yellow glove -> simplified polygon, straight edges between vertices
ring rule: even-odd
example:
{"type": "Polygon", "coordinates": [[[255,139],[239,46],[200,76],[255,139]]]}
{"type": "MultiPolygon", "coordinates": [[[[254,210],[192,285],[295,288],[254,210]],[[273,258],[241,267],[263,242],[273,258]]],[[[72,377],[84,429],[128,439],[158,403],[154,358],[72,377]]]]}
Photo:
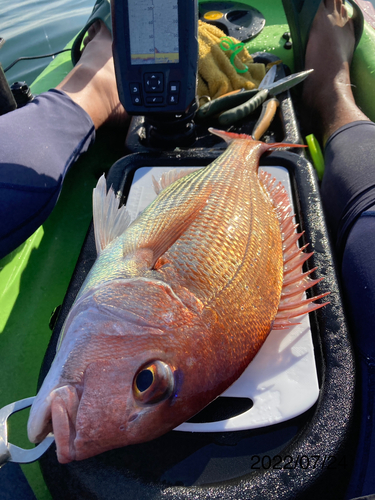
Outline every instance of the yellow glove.
{"type": "MultiPolygon", "coordinates": [[[[234,66],[230,60],[233,50],[228,50],[224,51],[220,46],[221,39],[227,36],[220,29],[210,24],[199,21],[198,28],[199,53],[198,70],[198,97],[207,96],[213,99],[234,90],[243,88],[251,90],[258,87],[266,72],[265,65],[261,63],[254,63],[253,59],[245,47],[233,58],[234,66]],[[246,72],[242,73],[238,73],[234,65],[241,70],[248,68],[246,72]]],[[[236,44],[240,42],[234,38],[230,39],[236,44]]]]}

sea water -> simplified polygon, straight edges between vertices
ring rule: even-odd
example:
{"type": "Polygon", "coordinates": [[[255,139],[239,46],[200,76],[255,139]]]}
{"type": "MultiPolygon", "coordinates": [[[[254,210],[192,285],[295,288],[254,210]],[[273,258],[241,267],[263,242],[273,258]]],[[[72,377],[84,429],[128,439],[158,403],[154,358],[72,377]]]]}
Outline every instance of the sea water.
{"type": "MultiPolygon", "coordinates": [[[[4,38],[6,42],[0,51],[0,62],[4,69],[21,56],[34,56],[52,53],[62,50],[65,46],[79,31],[83,27],[91,12],[95,0],[0,0],[0,37],[4,38]]],[[[48,57],[26,61],[21,61],[6,72],[7,79],[10,84],[16,81],[25,81],[30,85],[42,70],[51,62],[52,58],[48,57]]],[[[375,27],[375,0],[357,0],[364,12],[367,20],[375,27]]]]}
{"type": "MultiPolygon", "coordinates": [[[[0,37],[6,40],[0,51],[0,62],[4,70],[19,57],[28,56],[35,56],[53,53],[63,49],[68,42],[74,37],[85,24],[96,0],[0,0],[0,37]]],[[[6,72],[6,78],[10,84],[16,81],[25,81],[30,85],[38,75],[51,61],[51,57],[24,61],[20,61],[6,72]]]]}

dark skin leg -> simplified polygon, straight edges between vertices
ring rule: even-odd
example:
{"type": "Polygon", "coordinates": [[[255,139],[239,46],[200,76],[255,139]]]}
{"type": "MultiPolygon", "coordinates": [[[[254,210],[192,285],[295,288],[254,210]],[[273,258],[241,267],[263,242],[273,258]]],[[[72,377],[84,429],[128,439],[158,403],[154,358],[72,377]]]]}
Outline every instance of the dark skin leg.
{"type": "Polygon", "coordinates": [[[356,105],[352,92],[350,77],[350,66],[353,54],[355,41],[353,25],[341,0],[323,0],[318,10],[311,29],[305,57],[306,69],[314,69],[313,73],[307,78],[304,84],[302,100],[302,112],[305,116],[306,130],[315,134],[320,141],[324,144],[331,135],[340,127],[357,120],[369,120],[356,105]]]}

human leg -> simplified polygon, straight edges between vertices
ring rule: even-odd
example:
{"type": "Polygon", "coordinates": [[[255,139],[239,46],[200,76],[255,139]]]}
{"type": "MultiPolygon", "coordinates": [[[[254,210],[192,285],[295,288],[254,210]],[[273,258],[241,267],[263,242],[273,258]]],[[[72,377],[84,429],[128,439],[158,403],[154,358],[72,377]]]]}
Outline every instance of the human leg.
{"type": "Polygon", "coordinates": [[[321,193],[329,227],[338,251],[341,256],[346,238],[353,223],[363,210],[375,202],[375,167],[372,160],[372,152],[375,136],[375,126],[357,106],[353,97],[350,76],[350,67],[355,43],[353,25],[341,0],[326,0],[321,3],[311,29],[306,51],[306,67],[315,69],[304,84],[303,97],[305,121],[309,124],[308,128],[314,132],[325,145],[326,170],[322,183],[321,193]]]}
{"type": "Polygon", "coordinates": [[[321,194],[325,210],[326,218],[339,259],[343,256],[346,240],[353,225],[363,211],[375,203],[375,159],[373,153],[375,141],[375,124],[370,121],[353,121],[334,132],[328,140],[325,150],[325,160],[326,168],[321,188],[321,194]]]}
{"type": "Polygon", "coordinates": [[[313,73],[304,82],[303,92],[304,118],[312,132],[316,134],[323,143],[339,128],[354,121],[369,120],[357,106],[353,96],[350,78],[350,66],[353,54],[355,42],[353,23],[348,17],[347,12],[341,0],[324,0],[320,5],[311,28],[309,39],[307,45],[305,59],[306,69],[314,69],[313,73]]]}
{"type": "Polygon", "coordinates": [[[95,139],[95,129],[104,124],[121,125],[126,123],[127,116],[119,102],[112,59],[111,39],[108,29],[97,23],[91,27],[85,49],[78,64],[57,88],[39,96],[25,107],[0,117],[0,132],[2,145],[0,155],[0,259],[14,249],[32,234],[46,219],[57,202],[65,175],[71,166],[95,139]]]}
{"type": "Polygon", "coordinates": [[[361,413],[360,430],[351,482],[347,498],[357,497],[375,492],[374,470],[375,462],[375,345],[373,327],[375,319],[375,259],[374,255],[375,235],[375,159],[373,153],[375,141],[375,125],[356,106],[351,89],[349,69],[354,46],[353,29],[340,0],[326,0],[320,6],[312,28],[306,54],[306,67],[316,69],[304,86],[303,96],[310,125],[325,144],[325,162],[326,168],[322,184],[321,193],[328,225],[332,235],[341,268],[341,276],[347,315],[350,325],[357,362],[358,386],[358,406],[361,413]]]}
{"type": "Polygon", "coordinates": [[[88,147],[94,141],[95,129],[90,117],[65,94],[59,91],[50,91],[38,97],[25,107],[0,117],[0,132],[2,139],[0,170],[0,259],[17,247],[35,231],[46,219],[54,207],[60,194],[63,180],[69,168],[88,147]]]}
{"type": "Polygon", "coordinates": [[[375,463],[375,347],[374,336],[375,314],[374,300],[375,280],[375,255],[374,251],[375,239],[375,205],[361,214],[354,224],[349,234],[345,247],[342,264],[342,280],[343,290],[346,302],[346,308],[353,336],[353,343],[356,356],[357,392],[357,408],[359,415],[358,423],[359,433],[355,455],[347,458],[353,459],[353,469],[347,495],[348,499],[361,497],[375,493],[375,477],[374,473],[375,463]]]}
{"type": "Polygon", "coordinates": [[[102,22],[96,21],[88,30],[88,34],[84,41],[85,48],[79,61],[69,74],[57,87],[68,95],[88,113],[93,121],[97,130],[102,124],[122,125],[126,124],[128,117],[119,100],[116,83],[114,66],[112,54],[112,38],[108,29],[102,22]]]}

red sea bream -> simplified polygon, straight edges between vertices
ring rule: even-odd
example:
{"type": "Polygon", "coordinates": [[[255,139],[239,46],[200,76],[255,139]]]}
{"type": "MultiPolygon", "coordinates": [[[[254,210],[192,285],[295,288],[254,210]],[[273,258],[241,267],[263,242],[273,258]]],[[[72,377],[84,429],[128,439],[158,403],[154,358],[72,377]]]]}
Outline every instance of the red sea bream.
{"type": "Polygon", "coordinates": [[[55,359],[32,407],[28,427],[30,441],[38,442],[52,430],[55,436],[58,458],[61,463],[84,459],[111,449],[154,439],[190,418],[223,392],[238,378],[259,350],[272,328],[283,328],[293,323],[292,318],[322,306],[304,297],[304,291],[316,282],[301,272],[301,265],[311,256],[296,245],[298,239],[285,190],[267,175],[257,173],[262,153],[280,145],[253,141],[250,137],[214,131],[231,143],[225,152],[207,167],[183,176],[165,176],[158,185],[159,196],[129,227],[125,208],[118,209],[118,202],[112,190],[107,193],[103,176],[94,192],[94,224],[98,256],[65,322],[55,359]]]}

